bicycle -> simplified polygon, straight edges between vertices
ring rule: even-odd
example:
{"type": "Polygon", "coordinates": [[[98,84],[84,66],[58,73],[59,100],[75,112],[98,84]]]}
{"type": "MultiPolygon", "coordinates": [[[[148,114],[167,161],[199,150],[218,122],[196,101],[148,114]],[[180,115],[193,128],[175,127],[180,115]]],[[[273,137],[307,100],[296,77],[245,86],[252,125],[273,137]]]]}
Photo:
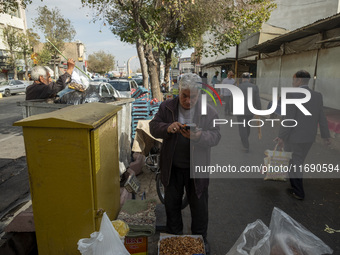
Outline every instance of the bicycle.
{"type": "MultiPolygon", "coordinates": [[[[161,181],[160,170],[159,161],[160,163],[160,150],[158,149],[153,148],[149,154],[150,155],[145,158],[145,163],[146,165],[151,171],[156,173],[156,179],[155,177],[157,194],[158,196],[160,201],[164,204],[164,200],[165,190],[163,185],[161,181]]],[[[186,193],[184,188],[184,193],[183,195],[181,209],[184,209],[188,204],[187,194],[186,193]]]]}

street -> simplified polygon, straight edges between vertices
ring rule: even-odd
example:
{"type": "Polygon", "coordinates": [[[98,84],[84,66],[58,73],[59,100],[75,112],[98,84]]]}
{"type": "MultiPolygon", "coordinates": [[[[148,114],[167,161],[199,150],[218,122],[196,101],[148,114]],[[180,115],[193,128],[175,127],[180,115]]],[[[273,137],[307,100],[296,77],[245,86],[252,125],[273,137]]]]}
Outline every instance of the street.
{"type": "Polygon", "coordinates": [[[21,133],[21,127],[13,127],[12,124],[16,121],[22,119],[22,112],[21,107],[17,106],[16,102],[25,100],[25,94],[17,94],[19,95],[15,95],[8,97],[4,97],[0,99],[0,146],[2,143],[3,139],[5,139],[12,135],[17,135],[15,134],[21,133]]]}
{"type": "Polygon", "coordinates": [[[6,217],[2,218],[14,208],[21,203],[29,200],[30,197],[27,168],[21,127],[16,127],[12,126],[14,122],[22,119],[22,112],[21,107],[17,106],[16,102],[25,100],[25,94],[21,94],[8,97],[0,98],[0,148],[1,146],[0,155],[0,220],[0,235],[5,224],[6,217]]]}
{"type": "Polygon", "coordinates": [[[14,127],[13,123],[23,118],[21,106],[17,106],[17,102],[25,100],[25,94],[20,94],[12,96],[8,97],[4,97],[0,99],[0,148],[1,146],[0,155],[0,167],[5,162],[7,162],[6,159],[14,159],[19,157],[25,155],[24,150],[22,134],[22,127],[14,127]]]}

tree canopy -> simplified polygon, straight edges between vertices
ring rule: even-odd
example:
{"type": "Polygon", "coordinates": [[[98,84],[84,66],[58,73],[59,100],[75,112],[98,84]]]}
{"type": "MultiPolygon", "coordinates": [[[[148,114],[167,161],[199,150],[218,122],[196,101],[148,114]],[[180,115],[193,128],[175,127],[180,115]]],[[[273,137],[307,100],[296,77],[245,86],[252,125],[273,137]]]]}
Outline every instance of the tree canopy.
{"type": "Polygon", "coordinates": [[[152,85],[157,80],[152,77],[157,72],[157,65],[159,65],[159,57],[162,52],[168,61],[165,68],[170,68],[171,58],[172,52],[175,47],[181,50],[193,47],[198,48],[198,54],[218,54],[227,51],[229,47],[238,44],[242,39],[246,35],[259,30],[263,22],[267,20],[275,5],[272,0],[158,0],[82,0],[83,4],[96,9],[97,11],[96,19],[109,24],[111,30],[115,35],[119,36],[122,41],[137,45],[137,51],[139,43],[144,46],[144,55],[147,62],[150,77],[154,96],[157,88],[152,85]],[[208,44],[203,48],[204,43],[202,39],[204,34],[208,32],[214,36],[213,41],[208,44]]]}
{"type": "Polygon", "coordinates": [[[10,56],[7,60],[7,64],[11,70],[12,69],[14,72],[14,79],[17,79],[17,54],[20,49],[20,34],[21,32],[17,29],[10,26],[5,26],[4,25],[2,33],[3,41],[7,47],[10,56]]]}
{"type": "MultiPolygon", "coordinates": [[[[72,41],[76,33],[74,28],[69,19],[63,17],[58,8],[56,7],[50,10],[47,6],[37,8],[39,15],[34,21],[34,26],[41,30],[47,39],[52,43],[61,51],[63,50],[66,41],[72,41]]],[[[59,54],[57,50],[49,43],[45,43],[44,47],[50,52],[54,60],[54,72],[56,68],[56,59],[59,54]]]]}
{"type": "Polygon", "coordinates": [[[91,73],[92,72],[103,74],[109,71],[114,69],[115,58],[114,57],[112,54],[106,53],[103,51],[99,51],[98,52],[94,52],[94,53],[89,55],[87,63],[88,63],[88,69],[91,73]]]}
{"type": "MultiPolygon", "coordinates": [[[[36,8],[40,16],[34,19],[34,26],[41,30],[47,39],[53,43],[59,50],[63,50],[65,41],[72,41],[76,33],[74,28],[69,19],[63,17],[58,8],[56,7],[51,10],[46,6],[36,8]]],[[[47,44],[48,49],[54,54],[51,55],[58,55],[58,52],[51,45],[47,44]]]]}
{"type": "Polygon", "coordinates": [[[32,0],[18,0],[20,1],[14,0],[1,0],[0,3],[0,13],[9,13],[9,14],[18,10],[20,5],[25,9],[27,5],[28,4],[32,3],[32,0]]]}

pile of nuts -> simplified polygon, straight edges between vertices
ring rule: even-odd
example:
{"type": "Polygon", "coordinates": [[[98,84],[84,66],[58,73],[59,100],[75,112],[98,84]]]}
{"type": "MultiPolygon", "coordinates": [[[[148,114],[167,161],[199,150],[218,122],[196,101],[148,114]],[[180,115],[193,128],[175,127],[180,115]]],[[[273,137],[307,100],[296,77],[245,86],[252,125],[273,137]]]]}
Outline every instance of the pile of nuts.
{"type": "Polygon", "coordinates": [[[160,242],[159,255],[184,255],[201,254],[205,254],[204,246],[203,243],[202,239],[188,236],[179,236],[181,237],[175,236],[177,237],[171,237],[163,239],[160,242]]]}

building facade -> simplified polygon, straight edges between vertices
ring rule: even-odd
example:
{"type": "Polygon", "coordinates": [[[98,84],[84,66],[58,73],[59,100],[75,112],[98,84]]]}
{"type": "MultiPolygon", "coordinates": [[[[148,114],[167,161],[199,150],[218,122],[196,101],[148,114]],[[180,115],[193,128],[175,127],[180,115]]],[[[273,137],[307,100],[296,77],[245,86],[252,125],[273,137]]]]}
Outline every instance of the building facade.
{"type": "MultiPolygon", "coordinates": [[[[236,47],[231,47],[229,52],[215,56],[209,57],[202,57],[201,62],[201,71],[208,73],[209,82],[216,71],[220,72],[220,79],[221,81],[228,71],[228,70],[232,70],[236,73],[236,77],[240,77],[243,72],[250,72],[254,78],[256,77],[257,71],[257,65],[258,53],[255,51],[249,51],[249,48],[286,33],[321,19],[334,15],[340,11],[340,0],[311,1],[309,0],[275,0],[277,7],[271,14],[270,19],[265,23],[264,23],[260,32],[251,35],[246,38],[236,47]]],[[[213,38],[207,34],[204,39],[205,42],[213,41],[213,38]]]]}
{"type": "MultiPolygon", "coordinates": [[[[26,33],[27,26],[25,10],[19,5],[19,9],[15,12],[9,13],[1,13],[0,16],[0,80],[4,79],[13,78],[13,70],[10,70],[6,63],[9,56],[8,51],[7,45],[4,41],[3,34],[3,28],[6,26],[10,26],[20,31],[21,32],[26,33]]],[[[24,66],[22,61],[18,61],[18,77],[19,79],[23,77],[23,70],[24,66]]]]}
{"type": "MultiPolygon", "coordinates": [[[[71,58],[75,60],[76,64],[79,68],[85,72],[87,71],[87,66],[86,62],[87,58],[86,49],[85,45],[79,40],[78,40],[74,42],[66,42],[63,50],[61,51],[63,55],[67,58],[71,58]]],[[[58,65],[63,68],[66,69],[67,65],[66,66],[67,60],[62,57],[63,56],[59,56],[56,60],[57,65],[58,65]]],[[[43,50],[44,44],[45,43],[38,43],[38,44],[34,46],[34,52],[38,53],[43,50]]],[[[53,60],[49,63],[49,67],[53,70],[53,60]]],[[[55,70],[58,72],[57,75],[58,76],[60,75],[59,70],[55,70]]]]}

